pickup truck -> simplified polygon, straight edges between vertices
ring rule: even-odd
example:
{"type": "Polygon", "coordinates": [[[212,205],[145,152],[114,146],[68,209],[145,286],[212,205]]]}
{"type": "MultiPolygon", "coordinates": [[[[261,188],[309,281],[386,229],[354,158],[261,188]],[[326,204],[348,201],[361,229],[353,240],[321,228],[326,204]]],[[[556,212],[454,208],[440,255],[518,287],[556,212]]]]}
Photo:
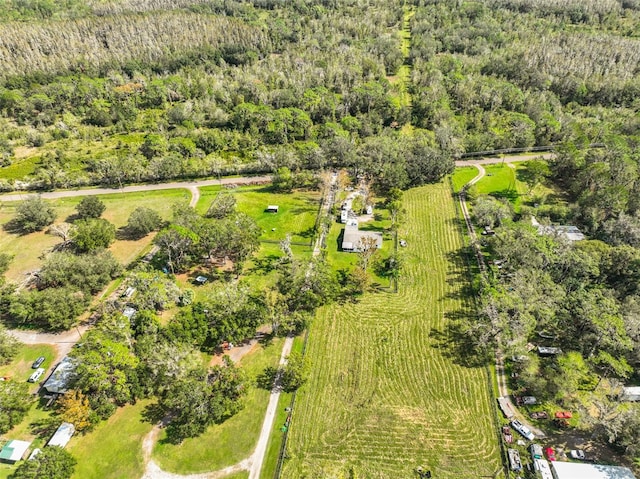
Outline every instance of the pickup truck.
{"type": "Polygon", "coordinates": [[[531,441],[533,441],[535,438],[534,434],[525,426],[517,420],[513,420],[511,423],[512,428],[519,432],[522,436],[531,441]]]}

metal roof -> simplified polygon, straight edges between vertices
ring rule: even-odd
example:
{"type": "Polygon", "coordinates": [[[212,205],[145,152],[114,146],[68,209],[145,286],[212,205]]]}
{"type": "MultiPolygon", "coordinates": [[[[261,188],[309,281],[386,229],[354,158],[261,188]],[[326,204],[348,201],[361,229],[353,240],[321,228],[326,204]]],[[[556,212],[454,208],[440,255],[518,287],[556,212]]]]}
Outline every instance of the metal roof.
{"type": "Polygon", "coordinates": [[[604,465],[587,463],[574,463],[557,461],[552,463],[556,479],[637,479],[631,470],[625,467],[604,465]]]}

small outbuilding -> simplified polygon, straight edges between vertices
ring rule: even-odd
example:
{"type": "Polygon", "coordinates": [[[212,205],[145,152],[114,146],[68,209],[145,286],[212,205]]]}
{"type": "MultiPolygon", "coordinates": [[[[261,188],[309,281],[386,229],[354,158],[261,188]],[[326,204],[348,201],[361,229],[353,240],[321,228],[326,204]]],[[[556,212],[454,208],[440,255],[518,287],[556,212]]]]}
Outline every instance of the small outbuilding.
{"type": "Polygon", "coordinates": [[[270,213],[274,213],[274,214],[279,212],[279,206],[277,205],[268,205],[266,209],[266,212],[270,213]]]}
{"type": "Polygon", "coordinates": [[[195,278],[195,282],[200,285],[204,285],[208,280],[208,278],[200,275],[195,278]]]}
{"type": "Polygon", "coordinates": [[[22,459],[29,447],[31,443],[26,441],[14,440],[9,440],[0,451],[0,461],[12,464],[22,459]]]}
{"type": "Polygon", "coordinates": [[[66,446],[75,432],[75,428],[73,424],[67,422],[63,422],[58,428],[47,444],[47,446],[57,446],[63,448],[66,446]]]}
{"type": "Polygon", "coordinates": [[[131,320],[136,313],[137,311],[135,308],[131,307],[127,306],[129,307],[125,307],[123,311],[123,315],[128,319],[131,320]]]}

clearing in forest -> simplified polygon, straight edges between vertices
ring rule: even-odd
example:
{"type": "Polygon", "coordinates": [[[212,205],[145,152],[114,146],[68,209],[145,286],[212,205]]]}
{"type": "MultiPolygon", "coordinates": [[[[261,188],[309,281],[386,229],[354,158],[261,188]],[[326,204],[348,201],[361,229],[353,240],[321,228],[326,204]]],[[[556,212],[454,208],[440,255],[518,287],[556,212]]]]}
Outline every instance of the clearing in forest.
{"type": "Polygon", "coordinates": [[[468,277],[459,253],[461,238],[450,190],[443,182],[405,192],[406,218],[401,236],[409,245],[403,250],[405,265],[398,294],[380,292],[366,295],[357,303],[337,304],[321,309],[311,328],[307,351],[312,364],[312,375],[297,395],[283,478],[324,477],[352,477],[385,478],[412,477],[412,472],[418,465],[430,469],[435,477],[454,479],[492,477],[501,469],[487,369],[473,365],[473,358],[466,357],[464,347],[456,338],[455,326],[458,319],[472,312],[472,304],[467,295],[468,277]]]}

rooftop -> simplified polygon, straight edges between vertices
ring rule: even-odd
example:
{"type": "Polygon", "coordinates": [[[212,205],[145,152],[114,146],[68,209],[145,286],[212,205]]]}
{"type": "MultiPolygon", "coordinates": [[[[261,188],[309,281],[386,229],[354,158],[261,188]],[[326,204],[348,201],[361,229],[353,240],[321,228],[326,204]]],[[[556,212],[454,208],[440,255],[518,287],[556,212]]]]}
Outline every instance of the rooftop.
{"type": "Polygon", "coordinates": [[[552,464],[556,479],[636,479],[635,475],[626,467],[602,465],[597,464],[577,463],[561,462],[557,461],[552,464]]]}
{"type": "Polygon", "coordinates": [[[349,223],[345,226],[342,244],[342,249],[348,251],[359,251],[362,240],[366,238],[374,238],[378,249],[382,247],[383,237],[382,232],[366,231],[359,230],[356,222],[355,224],[349,223]]]}
{"type": "Polygon", "coordinates": [[[43,386],[44,389],[50,393],[62,394],[66,393],[68,384],[73,377],[75,372],[75,363],[71,358],[65,357],[56,367],[53,372],[46,381],[43,386]]]}
{"type": "Polygon", "coordinates": [[[26,441],[14,440],[9,440],[5,445],[0,452],[0,460],[7,462],[14,463],[21,460],[31,443],[26,441]]]}
{"type": "Polygon", "coordinates": [[[75,432],[75,428],[73,424],[67,422],[63,422],[58,428],[47,444],[47,446],[57,446],[63,448],[65,447],[75,432]]]}

